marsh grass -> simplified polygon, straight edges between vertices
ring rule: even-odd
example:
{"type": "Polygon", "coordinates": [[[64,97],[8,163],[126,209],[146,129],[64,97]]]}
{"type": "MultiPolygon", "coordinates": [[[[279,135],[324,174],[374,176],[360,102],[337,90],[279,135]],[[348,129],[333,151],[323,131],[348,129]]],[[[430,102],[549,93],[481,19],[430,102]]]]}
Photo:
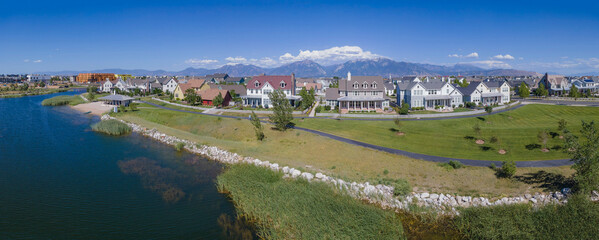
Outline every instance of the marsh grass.
{"type": "Polygon", "coordinates": [[[238,214],[256,222],[258,229],[258,237],[266,239],[404,239],[403,230],[399,217],[391,211],[385,211],[374,206],[365,204],[342,193],[336,191],[326,184],[317,182],[310,183],[304,180],[297,180],[283,179],[282,174],[271,170],[250,165],[234,165],[216,179],[219,190],[228,193],[237,207],[238,214]]]}
{"type": "Polygon", "coordinates": [[[133,130],[128,125],[117,120],[112,119],[110,120],[105,120],[92,125],[91,127],[93,131],[101,132],[107,134],[116,136],[130,133],[133,130]]]}
{"type": "Polygon", "coordinates": [[[62,96],[58,96],[46,99],[42,101],[42,105],[45,106],[54,106],[71,105],[75,105],[85,102],[81,98],[80,96],[76,95],[71,96],[65,95],[60,95],[62,96]]]}
{"type": "Polygon", "coordinates": [[[570,198],[568,203],[564,205],[549,205],[534,209],[530,204],[520,204],[486,207],[479,207],[469,208],[462,210],[460,216],[454,220],[457,229],[469,239],[597,239],[599,235],[599,204],[591,202],[586,197],[574,196],[570,198]]]}

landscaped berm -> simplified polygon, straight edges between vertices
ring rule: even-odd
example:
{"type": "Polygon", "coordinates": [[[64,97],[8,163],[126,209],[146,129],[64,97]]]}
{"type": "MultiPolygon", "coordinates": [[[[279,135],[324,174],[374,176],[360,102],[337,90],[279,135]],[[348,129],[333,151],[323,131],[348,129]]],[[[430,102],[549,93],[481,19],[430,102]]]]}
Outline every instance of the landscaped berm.
{"type": "Polygon", "coordinates": [[[128,125],[117,120],[111,120],[104,120],[92,125],[91,128],[95,131],[100,132],[111,135],[115,135],[116,136],[130,133],[133,130],[128,125]]]}
{"type": "Polygon", "coordinates": [[[75,105],[86,102],[79,96],[77,95],[60,95],[62,96],[57,96],[43,100],[42,103],[43,106],[52,106],[71,105],[75,105]]]}
{"type": "Polygon", "coordinates": [[[313,129],[343,137],[381,146],[430,155],[455,158],[482,160],[513,160],[517,161],[565,159],[568,155],[563,148],[564,141],[558,130],[558,122],[563,118],[568,124],[568,129],[576,133],[580,130],[581,120],[590,121],[599,119],[599,107],[585,107],[542,105],[526,105],[514,110],[486,116],[444,120],[436,120],[414,121],[402,120],[399,127],[392,121],[363,121],[349,120],[307,119],[295,122],[297,126],[313,129]],[[544,132],[548,135],[545,143],[539,139],[539,132],[544,132]],[[549,151],[542,151],[545,147],[549,151]],[[396,133],[403,132],[402,136],[396,133]]]}

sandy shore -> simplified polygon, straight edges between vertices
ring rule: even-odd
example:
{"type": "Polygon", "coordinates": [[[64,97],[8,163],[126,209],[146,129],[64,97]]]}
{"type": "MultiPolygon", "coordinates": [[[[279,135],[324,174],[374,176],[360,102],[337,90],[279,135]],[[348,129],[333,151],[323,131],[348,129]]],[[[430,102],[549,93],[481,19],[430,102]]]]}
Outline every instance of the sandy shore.
{"type": "Polygon", "coordinates": [[[91,112],[90,114],[101,116],[103,114],[113,109],[113,106],[104,104],[103,102],[90,102],[92,103],[87,103],[81,104],[74,106],[72,106],[72,108],[85,113],[86,112],[91,112]]]}

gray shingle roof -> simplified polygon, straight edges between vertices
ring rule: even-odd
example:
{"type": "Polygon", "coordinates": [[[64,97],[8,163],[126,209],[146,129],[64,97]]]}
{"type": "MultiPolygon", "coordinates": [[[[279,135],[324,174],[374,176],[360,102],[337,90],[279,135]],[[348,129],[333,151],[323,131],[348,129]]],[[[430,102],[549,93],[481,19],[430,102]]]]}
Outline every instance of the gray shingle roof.
{"type": "Polygon", "coordinates": [[[117,95],[112,94],[104,97],[98,98],[101,100],[118,101],[120,101],[133,100],[134,98],[127,96],[116,94],[117,95]]]}
{"type": "Polygon", "coordinates": [[[339,97],[339,93],[338,88],[327,88],[325,94],[325,99],[328,100],[337,100],[339,97]]]}

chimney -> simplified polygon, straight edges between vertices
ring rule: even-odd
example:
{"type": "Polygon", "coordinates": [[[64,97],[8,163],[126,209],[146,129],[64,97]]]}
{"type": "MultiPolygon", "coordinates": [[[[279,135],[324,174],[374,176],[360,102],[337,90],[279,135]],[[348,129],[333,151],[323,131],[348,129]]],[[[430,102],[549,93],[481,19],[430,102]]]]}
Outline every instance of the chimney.
{"type": "Polygon", "coordinates": [[[351,81],[351,72],[348,71],[347,78],[348,81],[351,81]]]}
{"type": "Polygon", "coordinates": [[[291,73],[291,78],[293,85],[292,89],[291,90],[292,95],[295,95],[296,94],[295,90],[296,92],[295,88],[296,90],[296,81],[295,74],[293,73],[291,73]]]}

